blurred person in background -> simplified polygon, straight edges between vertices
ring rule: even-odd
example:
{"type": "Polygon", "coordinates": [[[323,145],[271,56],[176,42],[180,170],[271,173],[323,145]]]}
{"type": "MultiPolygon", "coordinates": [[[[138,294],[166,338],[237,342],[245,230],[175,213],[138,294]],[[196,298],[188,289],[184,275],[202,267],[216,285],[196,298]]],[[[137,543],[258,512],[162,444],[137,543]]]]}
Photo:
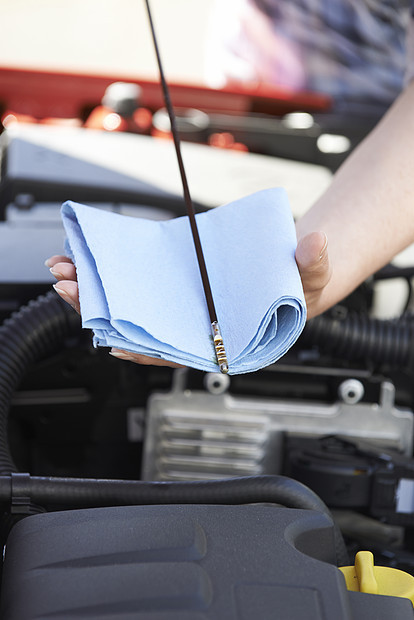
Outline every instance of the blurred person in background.
{"type": "Polygon", "coordinates": [[[372,109],[382,114],[402,90],[407,69],[407,54],[413,55],[414,46],[410,42],[414,33],[409,0],[225,0],[215,0],[208,30],[206,56],[206,79],[211,87],[220,88],[230,84],[245,83],[271,84],[291,91],[311,91],[330,95],[334,100],[334,107],[345,110],[372,109]]]}

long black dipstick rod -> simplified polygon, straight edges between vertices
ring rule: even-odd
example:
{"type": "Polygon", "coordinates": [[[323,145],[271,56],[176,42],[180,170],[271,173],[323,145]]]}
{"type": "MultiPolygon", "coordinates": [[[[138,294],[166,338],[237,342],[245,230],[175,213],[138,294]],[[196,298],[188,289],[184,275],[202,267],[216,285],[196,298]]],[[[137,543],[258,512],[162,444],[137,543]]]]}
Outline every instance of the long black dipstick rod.
{"type": "Polygon", "coordinates": [[[179,134],[176,126],[176,122],[174,110],[171,100],[168,85],[165,78],[150,8],[149,0],[145,0],[159,71],[164,100],[170,120],[171,129],[182,182],[185,202],[190,224],[197,258],[209,314],[214,345],[218,364],[221,372],[228,373],[228,363],[224,345],[220,330],[207,270],[196,221],[194,207],[189,190],[188,183],[181,151],[179,134]]]}

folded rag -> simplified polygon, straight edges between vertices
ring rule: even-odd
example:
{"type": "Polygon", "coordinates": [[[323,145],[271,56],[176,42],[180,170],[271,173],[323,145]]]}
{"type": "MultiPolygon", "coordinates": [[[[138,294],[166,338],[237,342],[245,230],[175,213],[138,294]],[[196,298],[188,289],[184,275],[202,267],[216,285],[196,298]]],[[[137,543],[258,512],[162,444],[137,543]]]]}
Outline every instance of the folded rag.
{"type": "MultiPolygon", "coordinates": [[[[93,329],[95,346],[114,347],[182,364],[206,371],[218,372],[211,334],[211,326],[188,218],[183,217],[166,221],[155,221],[125,216],[67,201],[62,208],[62,217],[67,236],[67,252],[76,265],[83,327],[93,329]]],[[[218,319],[229,364],[229,375],[255,371],[276,361],[294,344],[303,329],[306,319],[306,307],[300,278],[294,257],[296,238],[293,220],[285,191],[279,187],[261,191],[226,205],[196,215],[197,222],[218,319]]]]}

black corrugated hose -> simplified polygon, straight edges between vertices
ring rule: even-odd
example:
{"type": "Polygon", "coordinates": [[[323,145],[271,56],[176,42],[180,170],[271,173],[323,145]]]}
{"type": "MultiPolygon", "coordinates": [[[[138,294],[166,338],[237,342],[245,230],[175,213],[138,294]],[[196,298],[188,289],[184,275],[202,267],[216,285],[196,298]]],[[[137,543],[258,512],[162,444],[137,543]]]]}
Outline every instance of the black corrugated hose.
{"type": "Polygon", "coordinates": [[[371,362],[384,364],[393,369],[414,369],[414,317],[413,313],[407,313],[395,319],[383,320],[352,312],[341,318],[337,318],[328,314],[318,316],[308,322],[298,343],[312,346],[316,345],[323,353],[332,354],[334,358],[344,359],[352,361],[366,360],[371,362]]]}
{"type": "MultiPolygon", "coordinates": [[[[26,306],[22,307],[3,323],[0,328],[0,475],[9,474],[18,471],[10,452],[8,437],[8,421],[11,398],[15,390],[31,365],[60,351],[64,345],[65,338],[79,331],[80,323],[79,317],[69,305],[62,301],[55,291],[51,292],[32,301],[26,306]]],[[[3,545],[13,525],[21,518],[28,515],[43,512],[44,508],[32,501],[28,501],[22,506],[16,505],[11,508],[9,503],[6,512],[0,515],[0,543],[3,545]]]]}
{"type": "Polygon", "coordinates": [[[31,365],[62,350],[66,338],[74,333],[79,331],[80,321],[74,310],[53,291],[30,302],[6,319],[0,328],[0,474],[6,474],[17,470],[9,449],[8,434],[8,418],[11,399],[13,393],[31,365]]]}

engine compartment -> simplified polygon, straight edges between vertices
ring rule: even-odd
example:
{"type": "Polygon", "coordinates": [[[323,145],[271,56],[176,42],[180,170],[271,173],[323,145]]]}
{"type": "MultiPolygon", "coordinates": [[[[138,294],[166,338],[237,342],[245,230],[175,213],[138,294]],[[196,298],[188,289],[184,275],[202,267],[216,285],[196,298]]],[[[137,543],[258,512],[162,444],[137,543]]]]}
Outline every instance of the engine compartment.
{"type": "MultiPolygon", "coordinates": [[[[58,253],[63,242],[58,202],[76,194],[107,209],[165,218],[179,214],[181,203],[173,187],[160,189],[141,172],[138,180],[117,175],[106,203],[101,182],[107,166],[69,152],[66,131],[51,138],[48,130],[21,127],[3,133],[1,190],[4,212],[0,233],[5,251],[0,255],[0,432],[0,536],[5,555],[0,617],[26,619],[37,617],[250,618],[272,612],[278,617],[332,618],[412,618],[412,604],[406,599],[348,592],[336,566],[362,549],[372,550],[376,564],[414,574],[413,323],[410,294],[401,302],[401,316],[391,320],[373,317],[373,302],[378,281],[391,277],[410,282],[412,268],[388,267],[327,314],[310,322],[296,345],[280,362],[256,373],[232,377],[186,369],[139,366],[113,359],[106,351],[93,348],[89,332],[81,329],[79,316],[50,290],[51,278],[38,268],[53,246],[58,253]],[[28,178],[35,152],[43,177],[28,178]],[[275,495],[262,491],[273,482],[282,484],[275,495]],[[240,494],[233,495],[232,486],[240,481],[240,494]],[[299,482],[316,492],[308,496],[299,482]],[[82,166],[87,183],[79,182],[82,166]],[[21,251],[30,246],[30,260],[21,251]]],[[[291,182],[299,194],[301,162],[277,169],[273,157],[259,162],[269,179],[291,182]]],[[[144,154],[148,137],[111,135],[108,148],[121,150],[132,138],[144,154]]],[[[227,153],[224,175],[244,171],[238,154],[227,153]]],[[[318,189],[327,181],[326,171],[310,165],[302,173],[316,176],[318,189]]],[[[192,156],[207,163],[210,148],[193,145],[192,156]]],[[[255,155],[245,154],[247,166],[255,166],[255,155]]],[[[203,189],[198,195],[203,208],[215,206],[203,200],[203,189]]],[[[249,182],[263,184],[263,176],[249,182]]]]}

